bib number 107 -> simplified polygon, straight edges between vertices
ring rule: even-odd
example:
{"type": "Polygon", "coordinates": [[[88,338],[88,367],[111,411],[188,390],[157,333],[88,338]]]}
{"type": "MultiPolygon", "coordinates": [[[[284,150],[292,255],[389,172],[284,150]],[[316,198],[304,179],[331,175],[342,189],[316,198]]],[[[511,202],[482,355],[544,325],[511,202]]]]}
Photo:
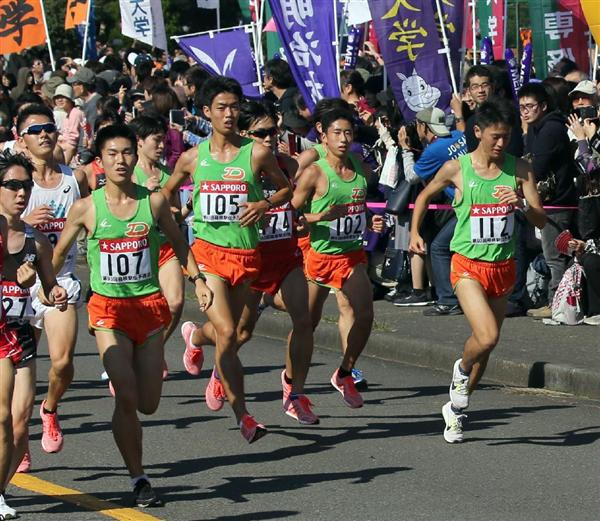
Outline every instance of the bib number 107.
{"type": "Polygon", "coordinates": [[[117,254],[113,253],[103,253],[101,257],[101,273],[103,281],[107,283],[117,283],[136,282],[146,280],[151,277],[150,257],[148,248],[133,252],[126,252],[117,254]]]}

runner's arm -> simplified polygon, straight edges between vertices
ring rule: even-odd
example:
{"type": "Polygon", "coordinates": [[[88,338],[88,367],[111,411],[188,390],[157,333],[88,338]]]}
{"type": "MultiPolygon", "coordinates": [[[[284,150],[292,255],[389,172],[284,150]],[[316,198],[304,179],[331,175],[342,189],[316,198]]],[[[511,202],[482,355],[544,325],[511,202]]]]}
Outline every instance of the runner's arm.
{"type": "MultiPolygon", "coordinates": [[[[193,279],[200,274],[197,264],[191,251],[186,241],[172,215],[170,207],[164,196],[159,192],[151,194],[150,200],[153,214],[160,229],[165,235],[171,244],[182,267],[185,267],[189,277],[193,279]]],[[[202,278],[198,278],[194,283],[197,296],[199,301],[201,311],[206,311],[210,306],[212,302],[212,291],[206,286],[205,282],[202,278]]]]}
{"type": "Polygon", "coordinates": [[[303,172],[312,164],[316,162],[319,158],[318,152],[313,147],[304,151],[296,158],[298,163],[298,168],[295,175],[294,180],[297,181],[300,177],[303,172]]]}
{"type": "Polygon", "coordinates": [[[76,169],[73,174],[79,186],[80,194],[82,198],[87,197],[90,193],[88,181],[87,177],[85,173],[82,169],[76,169]]]}
{"type": "Polygon", "coordinates": [[[91,198],[78,199],[71,208],[67,216],[64,228],[61,234],[60,238],[53,251],[52,265],[55,273],[57,273],[62,269],[68,253],[77,236],[82,229],[86,228],[86,217],[89,213],[93,214],[95,219],[95,214],[91,198]]]}
{"type": "Polygon", "coordinates": [[[34,229],[34,235],[37,253],[37,270],[40,280],[44,294],[42,300],[62,311],[67,309],[68,296],[66,290],[57,283],[52,263],[52,247],[46,236],[34,229]]]}
{"type": "Polygon", "coordinates": [[[540,229],[544,227],[547,221],[547,218],[540,199],[532,167],[529,163],[521,159],[517,159],[517,171],[521,185],[528,207],[525,211],[525,215],[529,222],[540,229]]]}
{"type": "Polygon", "coordinates": [[[167,201],[173,201],[176,196],[181,185],[185,182],[188,177],[192,176],[195,169],[196,162],[198,155],[197,146],[181,154],[167,182],[161,191],[167,201]]]}
{"type": "Polygon", "coordinates": [[[416,199],[413,212],[410,228],[410,243],[409,250],[418,254],[425,254],[425,244],[419,232],[422,222],[426,214],[430,200],[436,195],[452,184],[456,185],[455,178],[460,171],[459,161],[453,160],[446,162],[428,185],[423,190],[416,199]]]}

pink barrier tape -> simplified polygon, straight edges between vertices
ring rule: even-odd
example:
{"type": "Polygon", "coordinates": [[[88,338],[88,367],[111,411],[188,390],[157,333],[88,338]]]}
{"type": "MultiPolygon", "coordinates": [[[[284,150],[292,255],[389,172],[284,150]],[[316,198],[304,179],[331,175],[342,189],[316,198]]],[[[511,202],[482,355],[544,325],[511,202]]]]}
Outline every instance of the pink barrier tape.
{"type": "MultiPolygon", "coordinates": [[[[434,210],[453,210],[452,206],[448,204],[430,204],[427,209],[434,210]]],[[[575,206],[544,206],[543,208],[547,210],[576,210],[579,208],[575,206]]],[[[386,203],[367,203],[367,207],[373,209],[386,209],[386,203]]],[[[414,209],[415,205],[410,203],[408,206],[409,209],[414,209]]]]}

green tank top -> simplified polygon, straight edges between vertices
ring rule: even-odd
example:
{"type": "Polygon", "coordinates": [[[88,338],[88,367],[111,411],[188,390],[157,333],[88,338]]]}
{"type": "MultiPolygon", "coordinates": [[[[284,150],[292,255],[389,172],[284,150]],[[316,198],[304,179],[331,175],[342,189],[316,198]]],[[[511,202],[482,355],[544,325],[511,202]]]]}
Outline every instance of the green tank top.
{"type": "Polygon", "coordinates": [[[111,213],[106,202],[104,187],[93,191],[91,195],[96,210],[95,227],[93,232],[88,238],[88,247],[87,258],[90,269],[90,279],[91,287],[94,292],[107,297],[122,298],[145,296],[160,291],[158,276],[158,261],[160,241],[150,204],[150,191],[144,187],[136,185],[138,205],[135,215],[126,220],[119,219],[111,213]]]}
{"type": "Polygon", "coordinates": [[[328,183],[328,188],[325,194],[319,198],[311,200],[309,213],[321,213],[333,205],[346,205],[348,214],[333,221],[319,222],[310,224],[310,236],[312,248],[319,253],[330,254],[340,254],[361,249],[362,247],[363,234],[366,228],[366,204],[367,182],[360,162],[349,156],[355,172],[354,177],[350,180],[342,180],[324,158],[316,162],[326,176],[328,183]]]}
{"type": "Polygon", "coordinates": [[[516,158],[506,153],[502,169],[496,178],[492,180],[483,179],[474,171],[470,154],[458,157],[462,173],[463,195],[460,201],[454,200],[453,205],[457,218],[457,224],[450,246],[451,250],[471,259],[492,262],[509,259],[514,256],[515,244],[514,230],[515,224],[514,206],[498,203],[497,192],[500,187],[507,186],[515,190],[517,186],[516,175],[516,158]]]}
{"type": "Polygon", "coordinates": [[[251,160],[254,140],[244,138],[238,154],[232,161],[225,163],[216,162],[210,155],[210,140],[206,140],[198,146],[198,154],[197,165],[193,175],[194,186],[193,195],[193,208],[194,212],[193,227],[194,235],[203,240],[222,247],[242,249],[255,249],[259,241],[259,226],[240,227],[239,217],[244,209],[239,205],[248,202],[256,202],[263,199],[262,184],[253,173],[251,160]]]}
{"type": "MultiPolygon", "coordinates": [[[[139,185],[145,187],[149,177],[144,171],[140,165],[136,165],[134,169],[134,182],[139,185]]],[[[160,171],[159,185],[162,189],[165,185],[169,179],[170,175],[166,167],[159,164],[158,167],[160,171]]],[[[164,235],[157,226],[157,230],[159,233],[161,246],[162,245],[169,241],[168,240],[165,235],[164,235]]]]}
{"type": "Polygon", "coordinates": [[[319,143],[313,147],[315,151],[317,151],[319,159],[322,159],[326,157],[327,156],[327,152],[323,144],[319,143]]]}

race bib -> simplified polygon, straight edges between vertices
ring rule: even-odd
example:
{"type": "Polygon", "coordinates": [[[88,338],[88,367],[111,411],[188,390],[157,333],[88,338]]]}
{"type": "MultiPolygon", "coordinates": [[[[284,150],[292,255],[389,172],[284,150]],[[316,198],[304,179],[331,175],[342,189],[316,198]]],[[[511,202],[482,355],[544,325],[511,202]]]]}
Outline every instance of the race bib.
{"type": "Polygon", "coordinates": [[[34,317],[35,313],[32,306],[30,292],[29,288],[23,289],[13,282],[5,281],[2,284],[2,303],[5,316],[10,319],[26,320],[34,317]]]}
{"type": "Polygon", "coordinates": [[[139,238],[109,239],[103,239],[99,240],[100,257],[100,271],[102,282],[111,284],[130,283],[141,282],[152,278],[152,270],[150,254],[149,240],[147,236],[139,238]]]}
{"type": "Polygon", "coordinates": [[[205,222],[237,222],[243,209],[240,205],[248,202],[248,186],[246,182],[242,182],[203,181],[200,186],[200,201],[202,217],[205,222]]]}
{"type": "Polygon", "coordinates": [[[347,214],[331,222],[329,229],[330,241],[348,241],[361,240],[365,230],[367,222],[364,203],[352,203],[346,205],[347,209],[347,214]]]}
{"type": "Polygon", "coordinates": [[[64,228],[65,224],[66,218],[53,218],[48,221],[37,226],[38,230],[45,234],[53,248],[55,247],[57,243],[64,228]]]}
{"type": "Polygon", "coordinates": [[[267,226],[261,230],[260,242],[264,242],[276,240],[289,239],[292,237],[292,223],[293,215],[289,203],[281,207],[275,208],[268,212],[265,216],[268,219],[267,226]]]}
{"type": "Polygon", "coordinates": [[[471,243],[476,244],[504,244],[511,240],[514,230],[514,207],[509,204],[480,204],[471,206],[470,216],[471,236],[471,243]]]}

